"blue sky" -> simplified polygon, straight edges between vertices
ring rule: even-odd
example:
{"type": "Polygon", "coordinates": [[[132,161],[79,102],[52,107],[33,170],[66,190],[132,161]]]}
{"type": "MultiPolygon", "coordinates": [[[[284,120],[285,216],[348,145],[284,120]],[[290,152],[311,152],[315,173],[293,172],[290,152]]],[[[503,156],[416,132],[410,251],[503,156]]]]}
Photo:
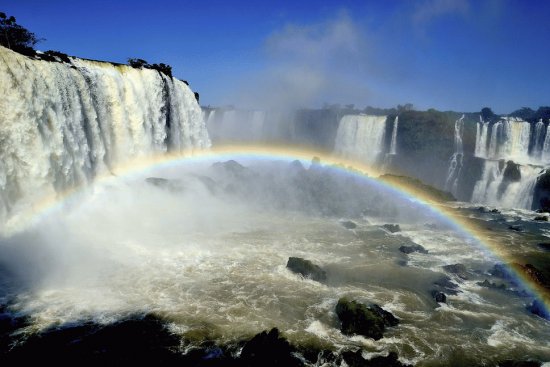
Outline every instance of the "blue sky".
{"type": "Polygon", "coordinates": [[[537,107],[550,104],[550,1],[479,0],[355,1],[232,1],[104,0],[84,1],[2,0],[0,10],[16,17],[18,22],[45,39],[37,48],[59,50],[75,56],[122,62],[131,56],[172,65],[175,76],[189,81],[193,89],[200,92],[203,105],[233,104],[245,107],[320,106],[323,102],[388,107],[410,102],[420,109],[435,108],[443,110],[478,111],[485,105],[500,113],[506,113],[523,106],[537,107]]]}

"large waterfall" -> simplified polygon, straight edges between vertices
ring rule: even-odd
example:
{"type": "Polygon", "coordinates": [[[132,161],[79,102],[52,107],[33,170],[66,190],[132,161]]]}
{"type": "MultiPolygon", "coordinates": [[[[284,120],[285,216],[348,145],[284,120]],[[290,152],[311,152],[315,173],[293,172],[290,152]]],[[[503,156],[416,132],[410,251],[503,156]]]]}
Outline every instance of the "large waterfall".
{"type": "Polygon", "coordinates": [[[542,120],[533,125],[530,123],[514,117],[504,117],[499,121],[492,123],[481,121],[477,124],[476,144],[475,155],[478,157],[488,159],[500,159],[513,160],[513,162],[534,164],[549,163],[550,157],[550,141],[546,142],[548,133],[542,120]]]}
{"type": "Polygon", "coordinates": [[[136,158],[173,151],[208,148],[210,143],[200,108],[192,92],[184,82],[149,69],[136,69],[128,66],[70,58],[72,64],[34,60],[0,47],[0,197],[0,217],[4,217],[21,198],[31,198],[59,192],[90,181],[98,175],[136,158]]]}
{"type": "Polygon", "coordinates": [[[346,158],[355,159],[371,165],[378,163],[380,156],[384,149],[384,140],[387,116],[355,115],[347,115],[342,117],[338,127],[334,150],[336,154],[346,158]]]}

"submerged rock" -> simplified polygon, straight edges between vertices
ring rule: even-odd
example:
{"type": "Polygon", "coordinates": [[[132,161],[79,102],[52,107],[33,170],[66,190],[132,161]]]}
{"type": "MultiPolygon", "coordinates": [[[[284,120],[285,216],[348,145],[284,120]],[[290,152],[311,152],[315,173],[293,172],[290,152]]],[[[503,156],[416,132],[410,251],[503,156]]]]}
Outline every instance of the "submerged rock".
{"type": "Polygon", "coordinates": [[[434,289],[431,293],[435,301],[439,303],[446,303],[446,295],[442,292],[435,290],[434,289]]]}
{"type": "Polygon", "coordinates": [[[347,220],[349,221],[340,221],[340,224],[347,229],[354,229],[358,226],[357,225],[355,222],[351,221],[347,220]]]}
{"type": "Polygon", "coordinates": [[[443,266],[444,270],[450,273],[455,274],[459,277],[464,280],[468,279],[468,272],[466,268],[463,264],[458,263],[456,264],[447,265],[443,266]]]}
{"type": "Polygon", "coordinates": [[[501,283],[502,284],[498,284],[491,282],[490,282],[486,279],[482,282],[477,282],[476,284],[482,287],[489,288],[489,289],[502,290],[502,291],[507,290],[507,288],[505,284],[501,283]]]}
{"type": "Polygon", "coordinates": [[[545,319],[550,320],[550,314],[543,303],[537,299],[535,299],[531,304],[527,306],[527,310],[535,315],[545,319]]]}
{"type": "Polygon", "coordinates": [[[184,190],[185,188],[183,184],[180,180],[176,180],[156,177],[149,177],[145,179],[146,182],[154,186],[174,192],[180,192],[184,190]]]}
{"type": "Polygon", "coordinates": [[[513,280],[512,274],[510,272],[505,264],[495,264],[491,270],[488,272],[495,277],[507,280],[513,280]]]}
{"type": "Polygon", "coordinates": [[[264,331],[256,335],[243,346],[238,365],[247,366],[287,366],[291,367],[296,366],[301,366],[304,364],[292,354],[296,351],[285,338],[279,336],[279,331],[276,327],[268,331],[264,331]]]}
{"type": "Polygon", "coordinates": [[[515,224],[517,225],[512,225],[508,226],[509,229],[517,232],[523,232],[524,230],[524,228],[520,225],[519,225],[515,224]]]}
{"type": "Polygon", "coordinates": [[[550,251],[550,243],[546,242],[544,243],[538,243],[537,246],[543,250],[546,251],[550,251]]]}
{"type": "Polygon", "coordinates": [[[381,339],[386,326],[396,326],[400,321],[389,312],[384,310],[377,305],[367,306],[354,300],[352,301],[344,297],[338,300],[335,311],[341,322],[341,330],[344,334],[349,335],[357,334],[372,338],[376,340],[381,339]]]}
{"type": "Polygon", "coordinates": [[[404,252],[402,253],[409,254],[414,252],[423,253],[421,254],[426,254],[429,252],[422,246],[417,244],[414,244],[410,245],[403,245],[399,247],[399,251],[404,252]]]}
{"type": "Polygon", "coordinates": [[[382,227],[392,233],[400,232],[401,230],[399,224],[383,224],[382,227]]]}
{"type": "Polygon", "coordinates": [[[548,221],[548,216],[541,215],[543,216],[536,216],[534,219],[534,221],[548,221]]]}
{"type": "Polygon", "coordinates": [[[398,356],[396,352],[391,352],[386,356],[376,356],[371,359],[367,360],[363,358],[361,349],[354,352],[350,351],[343,352],[342,356],[344,360],[349,367],[398,367],[407,366],[398,361],[398,356]]]}
{"type": "Polygon", "coordinates": [[[300,274],[304,277],[317,281],[322,281],[326,280],[326,272],[319,266],[314,264],[310,261],[302,258],[294,257],[289,257],[286,267],[293,272],[300,274]]]}

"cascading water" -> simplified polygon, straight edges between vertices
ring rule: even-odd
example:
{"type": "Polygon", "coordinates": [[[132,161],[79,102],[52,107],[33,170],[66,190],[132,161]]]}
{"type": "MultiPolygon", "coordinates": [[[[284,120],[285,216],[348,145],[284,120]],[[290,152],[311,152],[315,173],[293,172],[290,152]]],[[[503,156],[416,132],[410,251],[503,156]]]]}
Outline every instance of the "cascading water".
{"type": "Polygon", "coordinates": [[[480,157],[487,158],[487,135],[489,122],[482,122],[481,116],[480,118],[480,122],[477,123],[476,140],[475,152],[475,156],[480,157]]]}
{"type": "Polygon", "coordinates": [[[342,117],[339,124],[336,137],[334,150],[336,154],[346,158],[356,159],[371,165],[377,163],[383,150],[384,137],[386,128],[387,116],[355,115],[347,115],[342,117]]]}
{"type": "Polygon", "coordinates": [[[539,167],[525,165],[519,167],[521,178],[514,182],[506,182],[505,171],[505,165],[503,161],[493,160],[488,160],[484,162],[482,177],[475,185],[471,201],[475,203],[480,203],[509,208],[514,208],[531,209],[533,198],[533,191],[538,177],[541,171],[539,167]]]}
{"type": "Polygon", "coordinates": [[[455,122],[454,139],[455,151],[451,157],[449,167],[445,184],[445,190],[449,191],[453,194],[456,195],[458,187],[458,181],[463,165],[463,139],[462,139],[464,128],[464,114],[455,122]]]}
{"type": "Polygon", "coordinates": [[[532,129],[530,123],[514,117],[506,117],[497,122],[492,123],[480,121],[477,125],[476,139],[475,156],[487,159],[501,159],[512,160],[516,162],[531,164],[540,164],[550,161],[550,153],[546,156],[542,153],[546,145],[550,152],[550,142],[546,137],[544,132],[545,126],[542,121],[537,122],[532,129]]]}
{"type": "Polygon", "coordinates": [[[390,145],[390,150],[389,154],[394,155],[398,154],[397,153],[397,139],[398,125],[399,121],[398,120],[398,116],[396,116],[394,120],[392,132],[391,144],[390,145]]]}
{"type": "Polygon", "coordinates": [[[34,60],[0,47],[0,111],[0,214],[4,218],[21,198],[36,198],[64,190],[89,182],[94,178],[136,158],[174,151],[208,148],[210,143],[200,108],[192,92],[184,82],[149,69],[136,69],[128,66],[71,58],[71,64],[34,60]]]}

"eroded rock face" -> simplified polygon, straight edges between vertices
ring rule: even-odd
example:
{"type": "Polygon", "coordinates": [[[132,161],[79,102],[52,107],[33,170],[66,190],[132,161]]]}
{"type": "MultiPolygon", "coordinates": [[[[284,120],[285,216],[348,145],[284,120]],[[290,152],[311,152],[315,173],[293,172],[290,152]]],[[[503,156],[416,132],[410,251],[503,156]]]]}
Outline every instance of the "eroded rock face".
{"type": "Polygon", "coordinates": [[[304,277],[317,281],[322,281],[326,280],[326,272],[319,266],[314,264],[310,261],[302,258],[294,257],[289,257],[286,267],[290,270],[295,273],[300,274],[304,277]]]}
{"type": "Polygon", "coordinates": [[[350,300],[344,297],[338,301],[335,311],[341,322],[341,331],[345,334],[350,335],[357,334],[372,338],[377,340],[382,338],[385,327],[395,326],[400,322],[394,315],[389,312],[384,310],[377,305],[367,306],[354,300],[350,300]]]}

